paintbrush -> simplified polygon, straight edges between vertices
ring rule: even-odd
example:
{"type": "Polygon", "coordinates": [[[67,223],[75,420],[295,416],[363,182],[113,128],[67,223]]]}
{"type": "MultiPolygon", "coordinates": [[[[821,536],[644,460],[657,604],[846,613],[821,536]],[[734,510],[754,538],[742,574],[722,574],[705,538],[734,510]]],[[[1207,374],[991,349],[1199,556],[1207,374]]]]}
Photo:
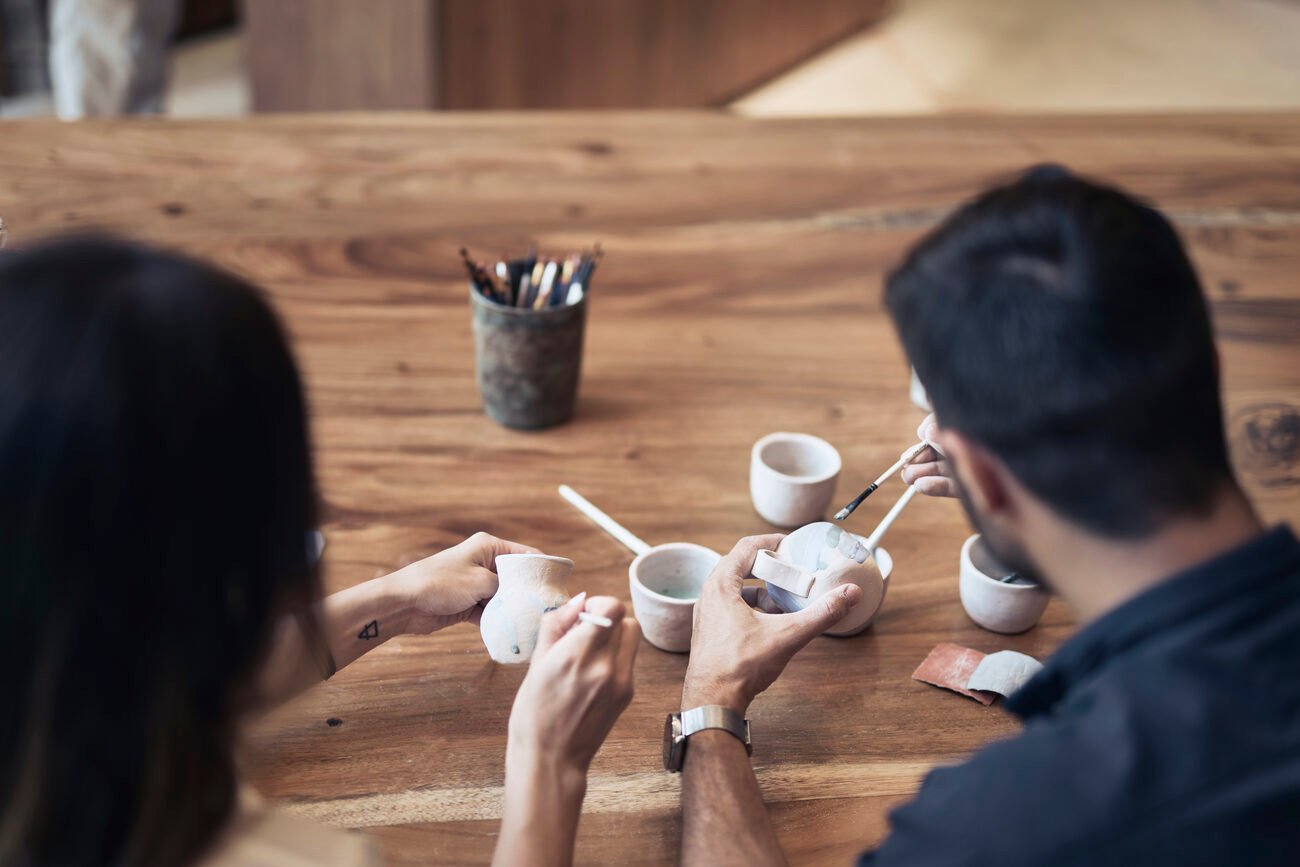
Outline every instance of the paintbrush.
{"type": "Polygon", "coordinates": [[[466,248],[462,247],[459,252],[466,267],[472,283],[484,297],[500,303],[501,299],[491,275],[477,262],[471,259],[466,248]]]}
{"type": "Polygon", "coordinates": [[[548,260],[543,269],[538,293],[533,305],[534,309],[539,309],[547,306],[555,284],[558,266],[555,260],[548,260]]]}
{"type": "Polygon", "coordinates": [[[908,463],[929,444],[923,440],[904,452],[900,459],[833,517],[837,521],[842,521],[849,517],[864,500],[869,496],[880,486],[908,463]]]}

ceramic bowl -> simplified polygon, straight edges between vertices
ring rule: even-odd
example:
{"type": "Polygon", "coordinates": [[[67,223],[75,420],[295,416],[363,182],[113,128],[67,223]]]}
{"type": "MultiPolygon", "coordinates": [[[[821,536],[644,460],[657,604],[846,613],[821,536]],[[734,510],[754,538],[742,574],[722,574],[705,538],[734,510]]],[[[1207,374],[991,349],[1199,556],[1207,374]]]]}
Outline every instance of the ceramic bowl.
{"type": "Polygon", "coordinates": [[[1037,584],[1005,583],[998,580],[1012,571],[1001,566],[987,549],[980,535],[976,534],[967,539],[961,550],[959,591],[962,604],[969,617],[982,628],[998,633],[1011,634],[1026,631],[1035,625],[1043,613],[1050,599],[1049,594],[1037,584]]]}
{"type": "Polygon", "coordinates": [[[629,582],[634,611],[644,636],[654,646],[665,651],[682,653],[690,651],[694,607],[705,581],[721,557],[716,551],[691,543],[679,542],[655,546],[635,558],[629,568],[629,582]]]}

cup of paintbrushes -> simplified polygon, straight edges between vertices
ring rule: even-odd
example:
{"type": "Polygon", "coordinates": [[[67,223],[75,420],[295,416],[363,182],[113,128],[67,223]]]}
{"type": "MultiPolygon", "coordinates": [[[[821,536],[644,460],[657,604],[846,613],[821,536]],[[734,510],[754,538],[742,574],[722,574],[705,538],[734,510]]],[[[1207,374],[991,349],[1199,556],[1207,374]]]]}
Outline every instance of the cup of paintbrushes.
{"type": "Polygon", "coordinates": [[[589,283],[594,264],[585,255],[556,260],[540,260],[535,256],[501,261],[491,273],[465,256],[471,279],[470,293],[475,341],[477,378],[487,416],[504,426],[524,430],[537,430],[561,425],[573,416],[579,387],[589,283]]]}

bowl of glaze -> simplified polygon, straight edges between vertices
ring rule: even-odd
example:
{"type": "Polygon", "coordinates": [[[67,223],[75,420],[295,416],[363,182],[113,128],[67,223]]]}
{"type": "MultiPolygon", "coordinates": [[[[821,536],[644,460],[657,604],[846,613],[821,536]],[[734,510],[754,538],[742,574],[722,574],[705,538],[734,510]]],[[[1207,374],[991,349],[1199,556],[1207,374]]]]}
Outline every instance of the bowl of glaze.
{"type": "Polygon", "coordinates": [[[644,636],[654,646],[665,651],[683,653],[690,650],[695,605],[706,580],[722,556],[718,553],[699,544],[676,542],[655,546],[636,557],[629,567],[629,582],[635,615],[644,636]]]}
{"type": "Polygon", "coordinates": [[[1002,565],[990,551],[980,535],[976,534],[968,538],[961,548],[959,590],[962,604],[969,617],[978,625],[990,631],[1006,634],[1023,632],[1033,627],[1042,615],[1050,599],[1049,595],[1040,585],[1032,583],[1006,583],[1000,580],[1013,571],[1002,565]]]}

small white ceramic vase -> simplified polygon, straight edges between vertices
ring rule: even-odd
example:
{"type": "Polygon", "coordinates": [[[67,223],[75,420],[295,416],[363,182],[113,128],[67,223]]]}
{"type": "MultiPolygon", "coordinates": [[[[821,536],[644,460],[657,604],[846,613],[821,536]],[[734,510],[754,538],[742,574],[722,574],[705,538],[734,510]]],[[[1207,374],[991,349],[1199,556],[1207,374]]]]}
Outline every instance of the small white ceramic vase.
{"type": "Polygon", "coordinates": [[[818,522],[803,527],[786,536],[775,551],[759,551],[752,572],[754,576],[766,582],[769,597],[781,610],[791,613],[804,609],[825,594],[846,583],[858,584],[863,596],[846,617],[824,634],[846,637],[862,631],[870,625],[882,605],[892,567],[892,557],[880,546],[861,563],[826,545],[827,531],[835,526],[827,522],[818,522]]]}
{"type": "Polygon", "coordinates": [[[771,524],[784,528],[797,527],[823,518],[834,494],[842,463],[840,455],[831,444],[820,438],[808,434],[781,432],[764,436],[754,444],[751,455],[750,485],[753,504],[758,514],[771,524]]]}
{"type": "Polygon", "coordinates": [[[500,588],[485,607],[480,622],[481,636],[493,661],[508,664],[528,663],[536,647],[541,617],[545,612],[563,605],[569,598],[567,581],[573,570],[574,562],[567,558],[535,554],[504,554],[495,559],[500,588]]]}
{"type": "Polygon", "coordinates": [[[959,590],[962,604],[969,617],[982,628],[998,633],[1011,634],[1026,631],[1035,625],[1043,613],[1049,601],[1049,595],[1040,585],[1029,583],[1006,583],[1000,580],[1010,574],[1011,570],[1001,565],[987,548],[980,535],[976,534],[968,538],[961,548],[959,590]]]}

